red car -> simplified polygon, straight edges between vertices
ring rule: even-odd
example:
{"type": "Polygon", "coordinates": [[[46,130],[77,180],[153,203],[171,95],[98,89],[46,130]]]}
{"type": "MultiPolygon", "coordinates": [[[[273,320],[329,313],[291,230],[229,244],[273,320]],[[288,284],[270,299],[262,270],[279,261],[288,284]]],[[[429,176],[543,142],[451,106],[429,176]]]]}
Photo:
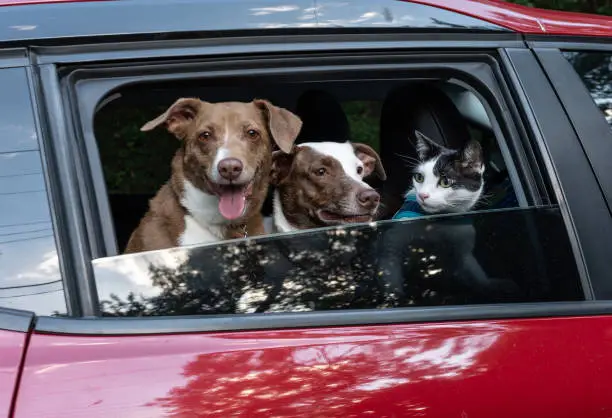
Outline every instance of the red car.
{"type": "MultiPolygon", "coordinates": [[[[17,418],[102,417],[150,418],[155,417],[560,417],[607,418],[612,414],[612,236],[612,18],[542,10],[491,0],[294,0],[182,0],[38,1],[2,0],[0,29],[0,415],[17,418]],[[164,132],[141,133],[139,127],[181,96],[213,101],[247,101],[261,96],[297,114],[304,121],[300,136],[366,142],[380,154],[388,180],[370,182],[383,196],[384,209],[376,222],[122,255],[122,251],[155,192],[169,178],[169,162],[179,144],[164,132]],[[409,138],[416,129],[449,148],[471,138],[480,142],[486,158],[485,197],[475,211],[405,220],[392,219],[411,180],[409,138]],[[401,287],[401,297],[389,298],[388,283],[401,287]]],[[[273,212],[268,199],[263,215],[273,212]]]]}

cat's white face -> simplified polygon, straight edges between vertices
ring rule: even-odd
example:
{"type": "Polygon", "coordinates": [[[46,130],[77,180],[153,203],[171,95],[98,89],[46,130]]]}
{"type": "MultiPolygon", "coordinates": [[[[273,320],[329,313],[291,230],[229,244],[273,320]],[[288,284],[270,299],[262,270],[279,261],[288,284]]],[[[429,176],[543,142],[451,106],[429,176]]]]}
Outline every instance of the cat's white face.
{"type": "Polygon", "coordinates": [[[439,157],[422,163],[415,169],[415,173],[412,179],[413,185],[413,189],[408,193],[415,193],[417,201],[424,211],[430,213],[462,212],[469,211],[478,201],[482,193],[482,185],[477,190],[473,191],[453,184],[453,180],[443,175],[436,175],[434,169],[439,157]]]}
{"type": "Polygon", "coordinates": [[[409,193],[416,195],[416,200],[425,212],[432,213],[464,212],[472,209],[482,195],[484,183],[483,179],[484,165],[480,144],[475,141],[469,141],[462,150],[451,150],[440,146],[417,130],[417,150],[421,161],[414,171],[412,180],[413,188],[409,193]]]}

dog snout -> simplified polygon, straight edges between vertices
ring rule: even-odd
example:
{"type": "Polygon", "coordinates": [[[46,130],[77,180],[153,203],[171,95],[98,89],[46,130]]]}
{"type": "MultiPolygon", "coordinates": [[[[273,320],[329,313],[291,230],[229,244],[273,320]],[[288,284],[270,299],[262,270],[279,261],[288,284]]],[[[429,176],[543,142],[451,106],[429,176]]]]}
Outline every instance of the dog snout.
{"type": "Polygon", "coordinates": [[[225,158],[218,163],[217,168],[220,176],[225,179],[231,181],[235,180],[239,177],[243,170],[243,163],[239,159],[235,158],[225,158]]]}
{"type": "Polygon", "coordinates": [[[379,204],[380,200],[380,195],[375,191],[371,189],[361,190],[357,195],[357,198],[360,205],[368,209],[374,209],[379,204]]]}

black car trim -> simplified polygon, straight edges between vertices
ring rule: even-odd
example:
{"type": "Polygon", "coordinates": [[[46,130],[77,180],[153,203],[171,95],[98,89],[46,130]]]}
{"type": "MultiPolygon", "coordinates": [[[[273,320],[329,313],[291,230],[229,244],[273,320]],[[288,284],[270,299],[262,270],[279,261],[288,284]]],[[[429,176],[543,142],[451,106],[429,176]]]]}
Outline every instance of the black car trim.
{"type": "Polygon", "coordinates": [[[33,326],[35,316],[33,312],[18,310],[0,307],[0,330],[12,331],[28,333],[33,326]]]}
{"type": "Polygon", "coordinates": [[[66,311],[68,315],[76,315],[80,312],[78,309],[78,293],[76,284],[67,277],[75,277],[70,275],[70,267],[65,265],[66,261],[65,257],[59,256],[65,251],[64,246],[65,240],[61,239],[64,230],[61,203],[57,198],[58,194],[54,189],[59,183],[54,164],[54,160],[50,157],[52,153],[53,146],[45,139],[49,137],[46,131],[47,125],[43,122],[45,117],[41,98],[42,96],[35,68],[30,66],[25,69],[26,71],[32,106],[32,110],[35,127],[39,143],[43,173],[47,187],[47,197],[49,204],[49,209],[53,220],[52,225],[58,259],[60,273],[62,280],[64,297],[66,302],[66,311]]]}
{"type": "Polygon", "coordinates": [[[80,163],[80,153],[67,139],[68,129],[57,71],[54,65],[35,66],[34,82],[37,106],[41,123],[41,136],[45,151],[44,157],[49,170],[49,188],[58,233],[57,237],[60,261],[63,271],[63,277],[71,314],[77,316],[83,315],[83,306],[93,306],[97,304],[91,293],[96,288],[87,288],[88,282],[80,279],[91,274],[91,259],[84,256],[90,251],[87,230],[88,220],[83,205],[87,202],[80,202],[79,194],[84,180],[80,163]]]}
{"type": "Polygon", "coordinates": [[[23,67],[29,65],[29,60],[26,48],[11,48],[7,49],[0,49],[0,68],[6,68],[23,67]]]}
{"type": "Polygon", "coordinates": [[[35,333],[108,336],[113,335],[145,335],[208,332],[221,332],[255,330],[376,325],[466,321],[538,318],[554,318],[558,317],[608,315],[612,314],[612,301],[589,302],[563,302],[446,307],[402,308],[378,310],[347,310],[339,312],[314,312],[195,316],[155,317],[141,318],[68,318],[38,317],[35,329],[35,333]]]}
{"type": "Polygon", "coordinates": [[[534,35],[525,35],[524,39],[530,48],[548,48],[564,50],[592,50],[596,51],[600,50],[605,51],[612,51],[612,37],[588,37],[566,36],[534,35]]]}
{"type": "Polygon", "coordinates": [[[612,211],[612,176],[610,170],[612,159],[612,128],[605,120],[581,78],[569,61],[557,49],[541,48],[534,48],[534,52],[547,74],[578,136],[590,162],[609,207],[612,211]]]}
{"type": "Polygon", "coordinates": [[[502,47],[525,47],[521,35],[513,33],[490,33],[485,34],[473,33],[437,33],[434,39],[430,33],[410,33],[375,31],[352,33],[336,30],[333,34],[318,30],[310,34],[276,34],[272,31],[256,36],[233,33],[226,37],[202,38],[182,40],[153,40],[134,42],[127,42],[122,37],[117,44],[101,43],[47,47],[33,46],[32,51],[33,62],[37,64],[57,63],[58,64],[83,63],[99,61],[111,61],[151,59],[160,60],[165,58],[233,55],[239,53],[262,54],[287,53],[289,43],[291,53],[302,52],[327,52],[335,50],[340,52],[372,48],[372,42],[376,43],[376,50],[390,50],[411,48],[425,50],[436,50],[452,48],[462,50],[473,50],[494,49],[502,47]]]}
{"type": "Polygon", "coordinates": [[[601,299],[604,288],[609,287],[604,293],[612,294],[612,284],[609,279],[612,263],[609,251],[612,246],[612,218],[609,213],[608,207],[599,187],[592,168],[581,144],[555,92],[532,51],[511,49],[507,53],[509,66],[514,70],[513,81],[517,99],[523,106],[525,120],[531,125],[535,140],[544,159],[545,166],[554,182],[553,186],[559,198],[559,204],[575,250],[577,261],[587,298],[601,299]]]}

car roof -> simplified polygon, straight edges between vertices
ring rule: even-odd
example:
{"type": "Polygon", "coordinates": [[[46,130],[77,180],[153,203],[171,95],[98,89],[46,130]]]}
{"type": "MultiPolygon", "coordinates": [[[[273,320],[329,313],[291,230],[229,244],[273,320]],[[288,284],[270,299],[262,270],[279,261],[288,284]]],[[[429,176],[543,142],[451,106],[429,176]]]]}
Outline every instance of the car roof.
{"type": "Polygon", "coordinates": [[[0,0],[3,11],[0,15],[0,43],[15,46],[34,44],[41,46],[48,45],[67,44],[76,39],[106,38],[106,42],[120,35],[129,35],[131,39],[169,39],[197,33],[221,33],[227,31],[248,30],[254,33],[269,34],[284,30],[307,31],[311,28],[346,29],[378,28],[408,30],[488,32],[517,34],[583,35],[605,37],[612,37],[612,17],[544,10],[520,6],[496,0],[354,0],[342,2],[329,0],[292,0],[290,7],[281,0],[181,0],[180,7],[172,0],[0,0]]]}
{"type": "Polygon", "coordinates": [[[529,34],[569,35],[580,36],[597,36],[612,37],[612,17],[592,14],[568,12],[541,9],[519,5],[499,0],[407,0],[411,2],[437,7],[487,21],[517,32],[529,34]]]}

